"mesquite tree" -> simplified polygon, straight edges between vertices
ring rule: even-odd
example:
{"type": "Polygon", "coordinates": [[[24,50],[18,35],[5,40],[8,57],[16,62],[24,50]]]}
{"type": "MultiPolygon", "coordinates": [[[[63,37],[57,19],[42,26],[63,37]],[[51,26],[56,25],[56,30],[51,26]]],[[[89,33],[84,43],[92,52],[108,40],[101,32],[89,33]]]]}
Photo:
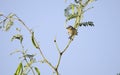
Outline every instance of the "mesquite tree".
{"type": "Polygon", "coordinates": [[[91,21],[82,22],[83,16],[84,13],[88,10],[94,7],[86,8],[86,6],[94,1],[95,0],[74,0],[74,3],[69,4],[64,10],[65,18],[66,16],[65,25],[69,35],[68,42],[63,50],[60,49],[58,44],[57,43],[56,37],[54,40],[54,43],[56,47],[58,52],[58,57],[59,55],[56,65],[53,65],[52,62],[49,61],[45,56],[42,51],[43,51],[40,46],[38,42],[38,41],[34,35],[34,31],[27,26],[22,19],[18,17],[19,16],[13,13],[8,14],[7,16],[1,13],[0,16],[1,20],[0,21],[0,29],[6,31],[8,31],[13,28],[10,28],[16,25],[14,23],[17,21],[28,31],[30,35],[31,41],[30,41],[34,46],[40,53],[40,57],[41,55],[43,59],[40,61],[35,59],[37,58],[33,57],[35,56],[35,54],[31,54],[27,53],[28,49],[27,51],[24,46],[23,41],[25,41],[23,36],[21,33],[21,30],[23,29],[17,28],[16,29],[18,32],[14,35],[13,36],[11,39],[12,42],[13,40],[17,39],[21,42],[20,43],[22,49],[21,50],[17,50],[11,53],[12,54],[16,53],[20,53],[22,54],[21,58],[23,58],[20,63],[19,63],[17,68],[14,74],[15,75],[28,75],[31,71],[33,75],[38,74],[36,75],[40,75],[40,71],[38,67],[32,65],[37,63],[39,62],[48,64],[49,67],[51,67],[53,72],[57,74],[55,75],[59,75],[60,71],[59,73],[59,68],[62,57],[70,45],[72,41],[74,41],[75,36],[79,33],[78,32],[79,27],[86,26],[84,27],[89,26],[94,26],[93,22],[91,21]],[[68,25],[67,23],[72,20],[74,20],[74,24],[72,25],[68,25]]]}

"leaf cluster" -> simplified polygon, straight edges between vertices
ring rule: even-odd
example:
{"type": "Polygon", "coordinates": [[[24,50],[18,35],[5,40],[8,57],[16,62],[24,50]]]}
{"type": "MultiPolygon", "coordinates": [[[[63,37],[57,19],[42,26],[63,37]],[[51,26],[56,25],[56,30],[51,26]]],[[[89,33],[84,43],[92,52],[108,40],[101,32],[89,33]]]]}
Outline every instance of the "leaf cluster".
{"type": "MultiPolygon", "coordinates": [[[[17,50],[11,53],[11,55],[15,53],[21,53],[22,55],[23,56],[19,57],[20,59],[23,58],[19,64],[14,74],[15,75],[28,75],[32,70],[33,75],[38,74],[36,75],[40,75],[40,70],[37,68],[39,67],[31,66],[37,62],[34,56],[36,55],[27,53],[27,49],[26,51],[24,48],[23,42],[22,44],[24,38],[22,34],[20,32],[21,30],[18,28],[15,29],[18,31],[19,31],[19,33],[13,35],[11,39],[11,41],[17,40],[16,39],[20,41],[20,43],[22,50],[17,50]]],[[[14,24],[15,19],[16,20],[20,22],[31,34],[31,40],[33,44],[35,47],[35,48],[39,48],[39,46],[36,40],[35,41],[34,32],[29,29],[25,24],[16,14],[12,13],[11,13],[6,16],[4,14],[0,14],[0,19],[1,17],[0,23],[1,29],[3,29],[5,31],[9,31],[14,24]]]]}
{"type": "Polygon", "coordinates": [[[71,4],[65,9],[64,10],[65,14],[64,12],[65,17],[67,17],[66,21],[70,20],[71,19],[76,18],[78,15],[78,10],[77,12],[78,7],[79,6],[75,4],[71,4]]]}
{"type": "MultiPolygon", "coordinates": [[[[23,62],[19,63],[18,67],[17,68],[15,73],[13,74],[16,75],[28,75],[28,73],[30,70],[26,73],[25,74],[24,70],[25,72],[24,67],[22,63],[23,62]]],[[[35,72],[36,70],[37,75],[40,75],[40,70],[36,67],[34,67],[35,72]]]]}
{"type": "Polygon", "coordinates": [[[93,22],[91,21],[87,21],[89,22],[83,22],[78,25],[80,26],[94,26],[93,22]]]}
{"type": "Polygon", "coordinates": [[[74,0],[75,3],[73,3],[69,5],[67,5],[69,6],[64,9],[64,14],[66,18],[66,23],[71,20],[73,19],[77,20],[74,22],[76,22],[74,26],[76,28],[79,26],[94,26],[93,22],[92,21],[84,22],[81,23],[80,20],[81,19],[83,18],[83,14],[88,10],[92,8],[94,7],[92,7],[85,9],[87,5],[96,0],[74,0]]]}
{"type": "Polygon", "coordinates": [[[7,31],[13,26],[15,19],[15,14],[11,13],[7,16],[3,15],[4,14],[0,15],[0,16],[3,20],[0,21],[0,25],[2,25],[1,28],[2,28],[6,31],[7,31]]]}

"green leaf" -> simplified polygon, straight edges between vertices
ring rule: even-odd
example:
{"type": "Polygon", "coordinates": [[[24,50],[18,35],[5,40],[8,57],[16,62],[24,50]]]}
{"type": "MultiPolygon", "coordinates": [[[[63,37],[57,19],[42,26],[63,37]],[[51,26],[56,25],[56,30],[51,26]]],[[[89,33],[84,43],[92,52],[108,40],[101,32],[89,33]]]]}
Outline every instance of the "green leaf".
{"type": "Polygon", "coordinates": [[[65,17],[67,18],[66,21],[68,21],[77,17],[78,15],[78,10],[77,10],[79,6],[75,4],[70,4],[64,11],[65,17]]]}
{"type": "Polygon", "coordinates": [[[72,10],[72,14],[74,14],[74,5],[71,5],[72,10]]]}
{"type": "Polygon", "coordinates": [[[14,22],[13,23],[14,19],[14,15],[16,14],[10,13],[4,21],[5,25],[5,31],[8,31],[10,29],[14,22]]]}
{"type": "Polygon", "coordinates": [[[12,55],[16,53],[21,52],[20,50],[16,50],[10,53],[10,55],[12,55]]]}
{"type": "Polygon", "coordinates": [[[39,49],[39,45],[35,39],[34,34],[34,32],[32,32],[32,34],[31,38],[32,42],[35,47],[35,48],[39,49]]]}
{"type": "Polygon", "coordinates": [[[11,20],[10,20],[6,22],[5,27],[5,31],[8,31],[11,27],[13,25],[13,21],[11,20]]]}
{"type": "Polygon", "coordinates": [[[78,25],[80,26],[94,26],[94,23],[91,21],[87,21],[89,22],[83,22],[78,25]]]}
{"type": "Polygon", "coordinates": [[[35,61],[36,60],[32,60],[28,62],[27,62],[25,66],[23,67],[31,67],[31,66],[35,61]]]}
{"type": "Polygon", "coordinates": [[[23,56],[30,59],[30,61],[35,60],[34,58],[35,54],[27,54],[23,56]]]}
{"type": "Polygon", "coordinates": [[[40,75],[40,72],[38,68],[36,67],[34,68],[38,75],[40,75]]]}
{"type": "Polygon", "coordinates": [[[71,15],[67,17],[67,21],[75,18],[79,15],[75,14],[73,15],[71,15]]]}
{"type": "Polygon", "coordinates": [[[11,39],[12,42],[15,38],[16,39],[20,40],[20,42],[21,44],[23,40],[23,36],[21,34],[18,34],[14,35],[11,39]]]}
{"type": "Polygon", "coordinates": [[[32,58],[36,55],[30,54],[26,54],[25,56],[29,58],[32,58]]]}
{"type": "Polygon", "coordinates": [[[16,75],[22,75],[23,69],[23,67],[22,63],[20,63],[15,73],[13,74],[16,75]]]}
{"type": "Polygon", "coordinates": [[[71,15],[77,14],[79,12],[77,11],[78,5],[72,4],[70,4],[65,10],[64,8],[64,13],[65,17],[67,17],[71,15]]]}
{"type": "Polygon", "coordinates": [[[95,0],[90,0],[86,1],[86,4],[89,4],[93,2],[93,1],[97,1],[95,0]]]}
{"type": "Polygon", "coordinates": [[[9,18],[14,18],[12,17],[16,15],[12,13],[11,13],[6,17],[9,18]]]}

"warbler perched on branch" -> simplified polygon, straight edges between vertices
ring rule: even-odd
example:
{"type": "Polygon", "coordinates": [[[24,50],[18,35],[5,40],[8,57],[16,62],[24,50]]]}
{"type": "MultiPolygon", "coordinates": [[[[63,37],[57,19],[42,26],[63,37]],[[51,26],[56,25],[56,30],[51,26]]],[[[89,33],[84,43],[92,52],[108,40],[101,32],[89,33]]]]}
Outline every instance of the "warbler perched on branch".
{"type": "Polygon", "coordinates": [[[69,39],[74,40],[72,38],[73,36],[78,34],[77,30],[73,27],[71,26],[69,26],[65,29],[67,29],[69,36],[70,34],[69,39]]]}

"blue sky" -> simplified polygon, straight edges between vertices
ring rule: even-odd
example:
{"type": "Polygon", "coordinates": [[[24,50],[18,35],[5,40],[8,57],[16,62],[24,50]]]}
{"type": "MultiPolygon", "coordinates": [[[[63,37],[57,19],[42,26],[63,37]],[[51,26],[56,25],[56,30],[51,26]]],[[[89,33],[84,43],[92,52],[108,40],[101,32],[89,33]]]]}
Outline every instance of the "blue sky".
{"type": "MultiPolygon", "coordinates": [[[[94,8],[88,11],[84,14],[84,18],[83,21],[93,21],[95,25],[94,27],[83,27],[79,28],[78,33],[78,37],[77,35],[66,52],[63,56],[59,69],[61,75],[115,75],[120,72],[120,21],[119,23],[120,13],[119,9],[120,5],[120,1],[118,0],[96,0],[98,1],[93,3],[89,6],[94,6],[94,8]]],[[[64,26],[65,19],[64,14],[64,10],[68,4],[72,2],[73,1],[68,0],[67,4],[62,0],[36,0],[32,1],[28,0],[14,0],[16,1],[8,0],[1,0],[0,3],[0,12],[2,12],[7,15],[11,12],[12,12],[18,15],[29,27],[35,31],[35,35],[40,44],[42,50],[46,57],[54,64],[56,63],[57,59],[57,51],[53,42],[55,36],[57,37],[57,41],[61,50],[64,48],[68,40],[68,37],[67,32],[64,26]]],[[[10,39],[15,32],[14,31],[14,26],[13,29],[8,32],[4,32],[0,31],[0,37],[1,35],[0,42],[0,48],[1,52],[0,57],[0,71],[1,75],[13,75],[20,61],[21,60],[17,57],[21,55],[19,54],[9,55],[11,52],[17,49],[20,49],[20,46],[17,41],[10,42],[10,39]]],[[[37,53],[37,54],[36,58],[41,59],[41,57],[39,57],[39,52],[35,50],[33,46],[30,42],[30,36],[26,30],[21,32],[23,33],[25,38],[25,43],[24,41],[25,48],[29,50],[29,53],[37,53]]],[[[51,67],[50,69],[47,64],[38,64],[41,71],[41,75],[52,75],[51,67]]],[[[18,26],[19,27],[19,23],[16,23],[18,26]]],[[[21,25],[20,28],[22,28],[21,25]]]]}

